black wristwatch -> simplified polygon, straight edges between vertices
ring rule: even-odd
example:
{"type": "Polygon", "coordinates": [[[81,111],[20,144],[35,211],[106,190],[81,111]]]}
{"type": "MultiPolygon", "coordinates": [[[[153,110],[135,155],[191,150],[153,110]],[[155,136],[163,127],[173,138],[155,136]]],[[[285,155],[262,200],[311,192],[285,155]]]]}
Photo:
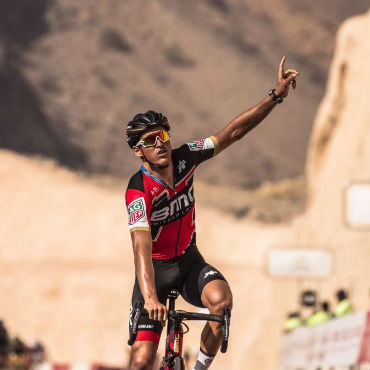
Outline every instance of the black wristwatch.
{"type": "Polygon", "coordinates": [[[279,103],[279,104],[283,102],[283,99],[275,94],[275,89],[271,89],[268,93],[268,94],[273,100],[275,102],[279,103]]]}

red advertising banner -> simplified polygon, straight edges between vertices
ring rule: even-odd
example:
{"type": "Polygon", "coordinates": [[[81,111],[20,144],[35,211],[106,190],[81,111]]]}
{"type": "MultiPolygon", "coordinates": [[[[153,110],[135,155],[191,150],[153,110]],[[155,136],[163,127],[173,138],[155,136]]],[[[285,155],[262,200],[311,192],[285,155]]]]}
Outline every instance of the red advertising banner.
{"type": "Polygon", "coordinates": [[[370,310],[367,314],[366,324],[365,329],[363,333],[363,335],[360,352],[358,360],[358,364],[369,363],[370,363],[370,310]]]}

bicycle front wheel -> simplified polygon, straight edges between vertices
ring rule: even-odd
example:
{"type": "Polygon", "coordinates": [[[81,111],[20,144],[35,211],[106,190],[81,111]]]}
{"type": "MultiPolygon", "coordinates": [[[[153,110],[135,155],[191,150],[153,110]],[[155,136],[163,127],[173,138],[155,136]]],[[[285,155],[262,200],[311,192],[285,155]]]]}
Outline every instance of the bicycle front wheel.
{"type": "Polygon", "coordinates": [[[173,366],[172,369],[175,370],[184,370],[184,365],[183,361],[181,357],[176,357],[173,362],[173,366]]]}

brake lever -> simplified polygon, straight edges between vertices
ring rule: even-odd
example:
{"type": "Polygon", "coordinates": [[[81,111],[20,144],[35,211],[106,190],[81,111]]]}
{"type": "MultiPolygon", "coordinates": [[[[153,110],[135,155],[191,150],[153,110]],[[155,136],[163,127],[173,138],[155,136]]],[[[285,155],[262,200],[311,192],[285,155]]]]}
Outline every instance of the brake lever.
{"type": "Polygon", "coordinates": [[[229,333],[230,319],[231,313],[230,308],[226,307],[225,309],[224,316],[224,323],[221,328],[222,329],[223,337],[221,348],[222,349],[220,349],[222,353],[226,353],[228,346],[229,333]]]}
{"type": "Polygon", "coordinates": [[[131,335],[128,341],[128,345],[130,345],[130,346],[134,344],[136,340],[138,326],[142,311],[142,304],[138,302],[135,308],[135,314],[133,320],[132,328],[131,331],[131,335]]]}

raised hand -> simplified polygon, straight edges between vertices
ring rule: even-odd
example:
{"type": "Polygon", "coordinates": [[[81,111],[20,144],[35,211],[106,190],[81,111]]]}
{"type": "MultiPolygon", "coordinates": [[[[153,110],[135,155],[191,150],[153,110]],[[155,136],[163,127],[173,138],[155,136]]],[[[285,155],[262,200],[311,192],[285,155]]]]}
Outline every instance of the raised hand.
{"type": "Polygon", "coordinates": [[[298,71],[294,69],[290,69],[284,70],[284,66],[286,59],[285,55],[281,61],[279,66],[278,75],[278,82],[277,86],[275,90],[275,94],[282,98],[284,98],[288,95],[289,91],[289,87],[291,84],[294,90],[296,87],[296,78],[299,74],[299,72],[298,71]]]}

